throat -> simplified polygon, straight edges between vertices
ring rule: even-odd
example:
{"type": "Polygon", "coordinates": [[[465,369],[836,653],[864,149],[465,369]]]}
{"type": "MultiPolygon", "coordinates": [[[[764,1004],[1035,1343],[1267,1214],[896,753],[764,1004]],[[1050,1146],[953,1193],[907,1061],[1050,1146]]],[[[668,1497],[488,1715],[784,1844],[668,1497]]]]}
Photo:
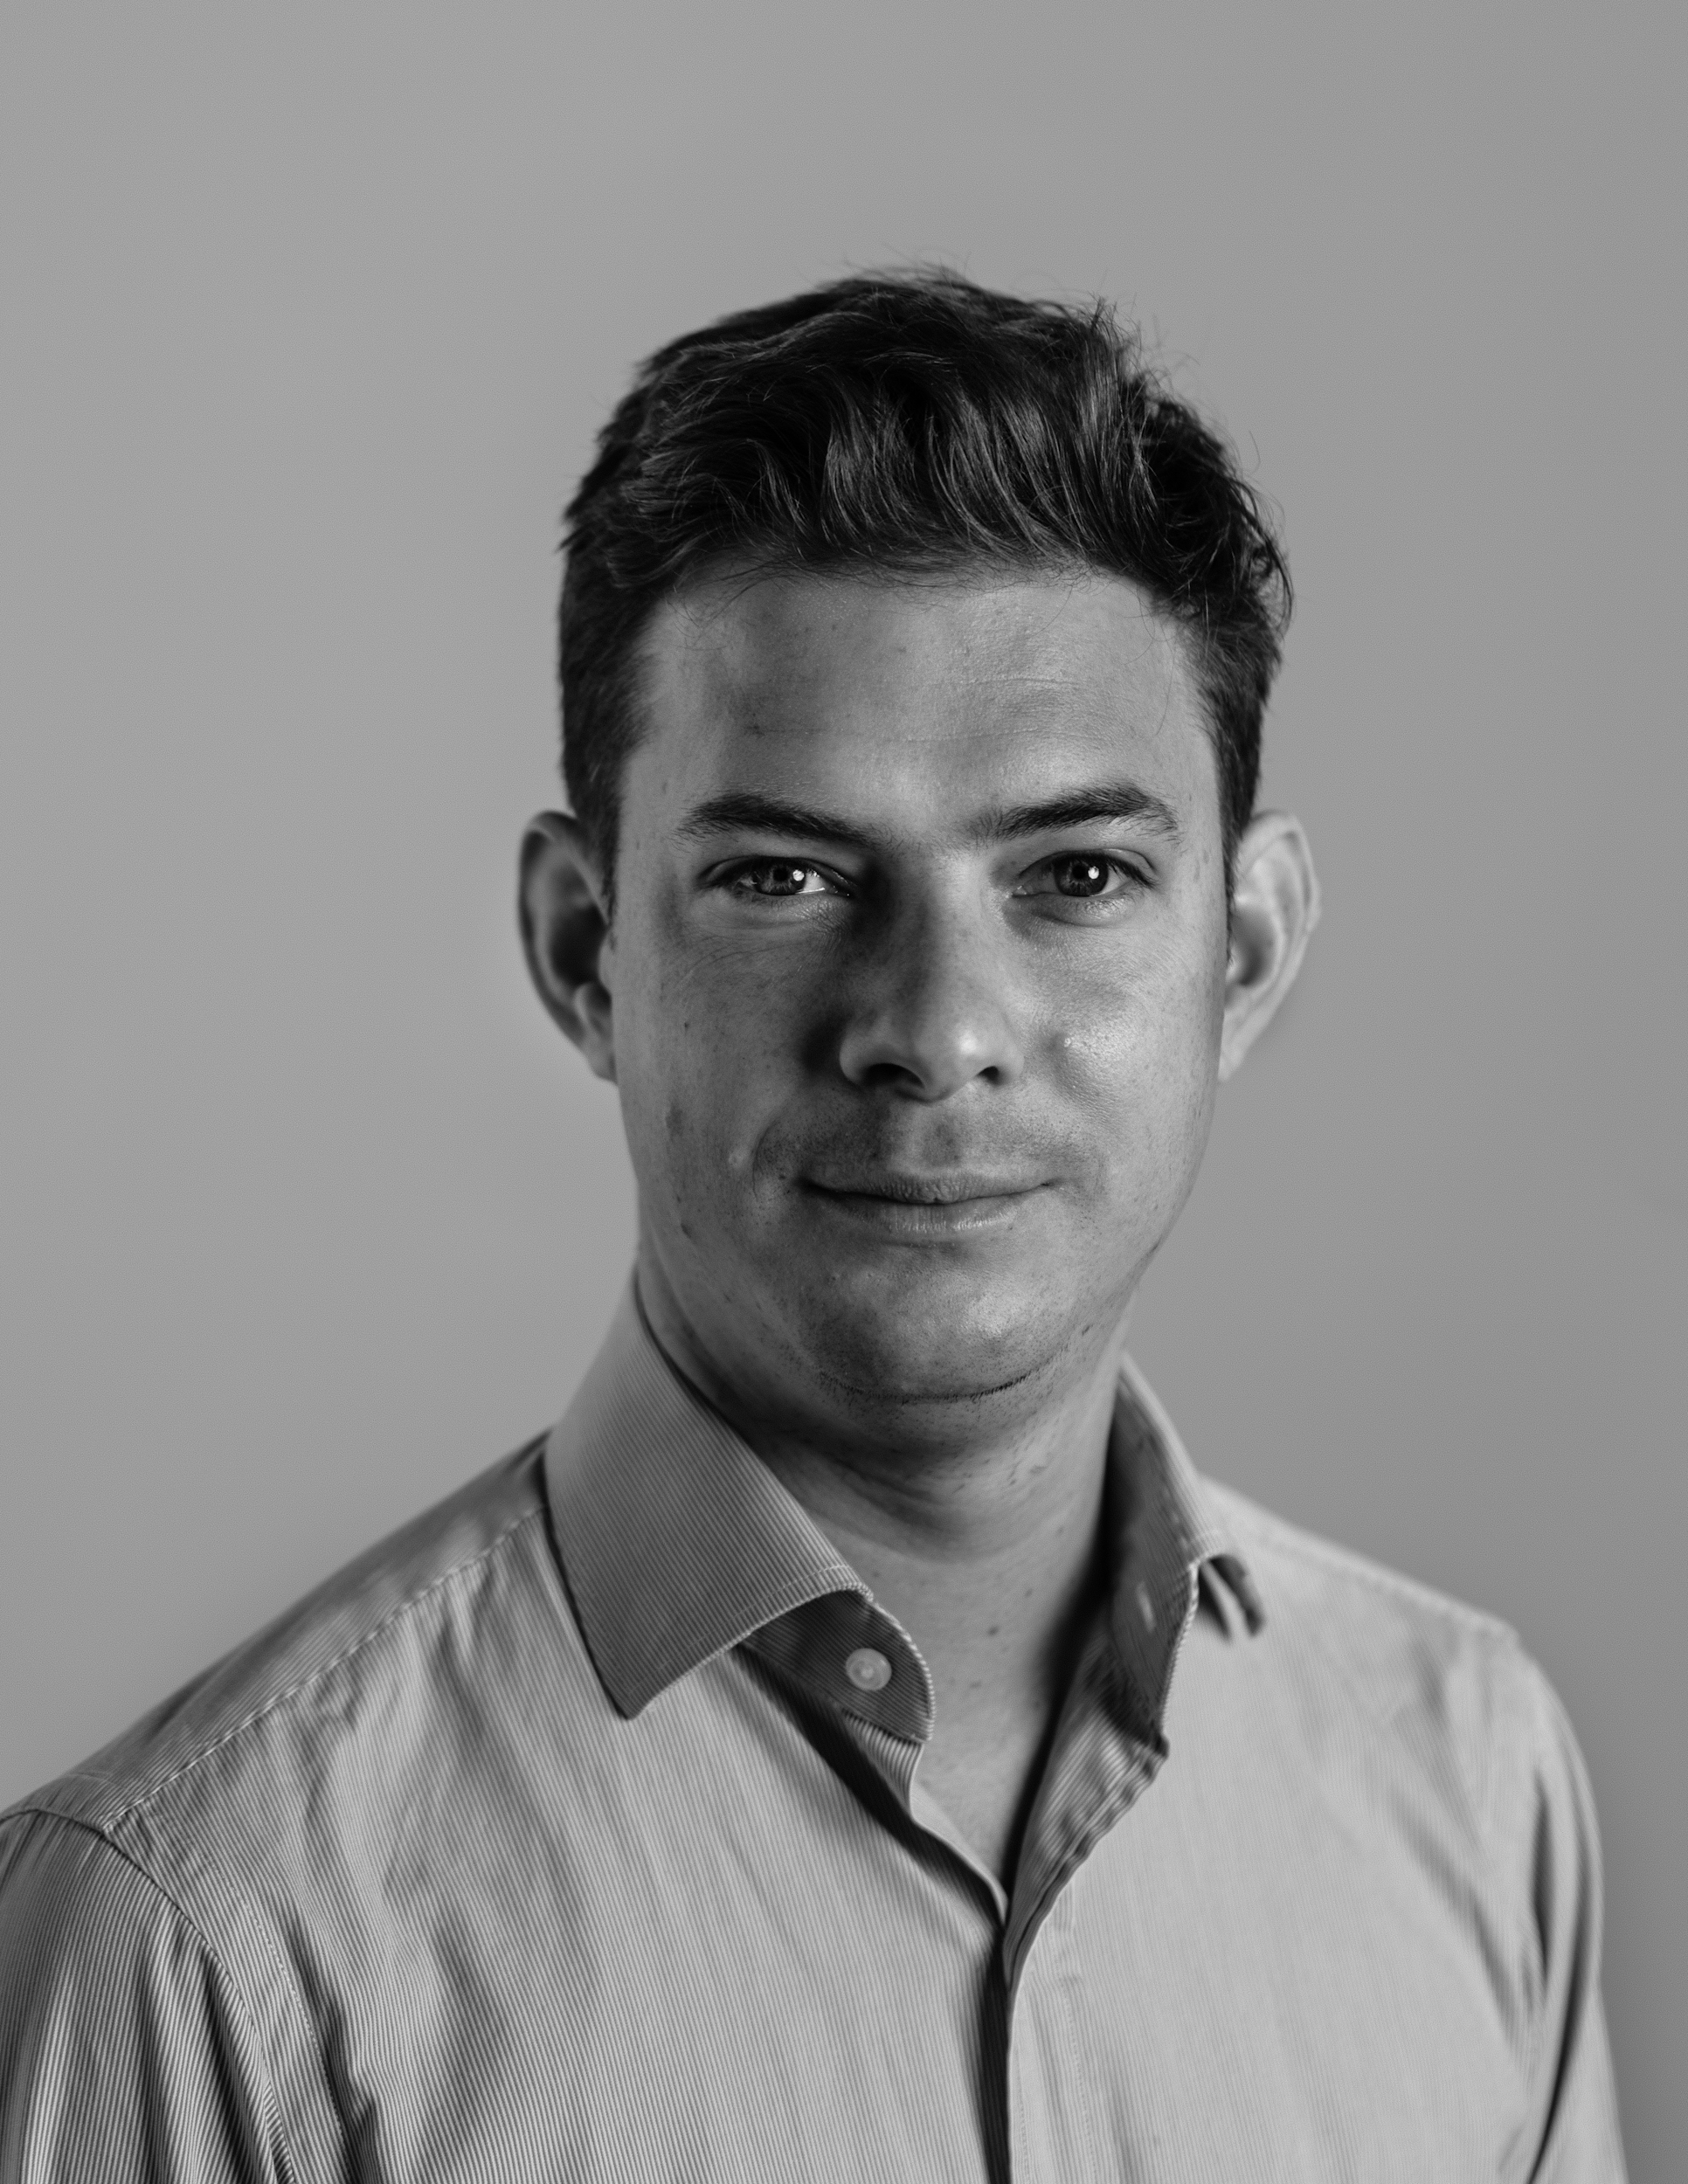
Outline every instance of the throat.
{"type": "Polygon", "coordinates": [[[1021,1573],[1020,1586],[993,1586],[966,1602],[972,1614],[958,1615],[958,1600],[881,1600],[910,1632],[932,1676],[935,1699],[933,1731],[920,1759],[919,1786],[941,1806],[981,1863],[1009,1888],[1055,1738],[1058,1723],[1103,1596],[1104,1550],[1095,1527],[1059,1586],[1041,1592],[1021,1573]]]}
{"type": "Polygon", "coordinates": [[[981,1864],[1011,1891],[1031,1815],[1052,1752],[1060,1710],[1059,1700],[1037,1716],[1013,1708],[979,1709],[967,1716],[946,1727],[940,1697],[939,1723],[921,1759],[917,1778],[921,1789],[934,1800],[981,1864]]]}

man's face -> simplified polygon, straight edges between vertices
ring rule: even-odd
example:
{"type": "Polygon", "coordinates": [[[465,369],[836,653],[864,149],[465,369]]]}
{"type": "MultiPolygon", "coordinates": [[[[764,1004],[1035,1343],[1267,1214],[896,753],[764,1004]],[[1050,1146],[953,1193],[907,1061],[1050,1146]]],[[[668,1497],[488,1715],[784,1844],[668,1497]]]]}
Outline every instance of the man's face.
{"type": "Polygon", "coordinates": [[[1089,1365],[1115,1338],[1137,1281],[1190,1191],[1209,1126],[1226,986],[1226,896],[1214,756],[1180,637],[1123,580],[896,581],[823,575],[700,585],[660,609],[643,649],[647,729],[625,778],[614,921],[599,963],[610,1027],[598,1065],[618,1080],[640,1193],[642,1272],[753,1406],[955,1405],[1020,1382],[1030,1394],[1089,1365]]]}

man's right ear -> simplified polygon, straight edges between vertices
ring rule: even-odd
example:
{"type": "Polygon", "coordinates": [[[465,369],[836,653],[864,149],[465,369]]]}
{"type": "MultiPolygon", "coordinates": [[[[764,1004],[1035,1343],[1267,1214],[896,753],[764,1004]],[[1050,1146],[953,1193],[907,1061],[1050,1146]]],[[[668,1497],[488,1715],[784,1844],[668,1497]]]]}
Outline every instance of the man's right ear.
{"type": "Polygon", "coordinates": [[[526,960],[536,992],[551,1018],[580,1049],[595,1074],[610,1082],[615,1082],[612,993],[605,979],[604,955],[610,934],[604,886],[579,824],[569,815],[549,812],[536,818],[527,828],[521,847],[518,913],[526,960]]]}

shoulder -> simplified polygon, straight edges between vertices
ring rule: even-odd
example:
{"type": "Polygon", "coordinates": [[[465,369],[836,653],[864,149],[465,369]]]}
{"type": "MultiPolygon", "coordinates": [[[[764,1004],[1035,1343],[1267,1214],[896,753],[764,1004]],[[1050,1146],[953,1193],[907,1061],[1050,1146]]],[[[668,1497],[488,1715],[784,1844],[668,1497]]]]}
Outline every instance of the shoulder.
{"type": "Polygon", "coordinates": [[[99,1752],[0,1815],[0,1824],[48,1815],[107,1839],[144,1868],[171,1833],[169,1818],[224,1794],[282,1796],[329,1773],[349,1747],[377,1742],[391,1756],[411,1734],[425,1733],[421,1696],[454,1657],[477,1675],[497,1661],[502,1628],[539,1614],[560,1628],[570,1622],[547,1536],[539,1462],[543,1441],[519,1450],[360,1556],[157,1706],[99,1752]]]}
{"type": "Polygon", "coordinates": [[[1283,1710],[1321,1743],[1331,1739],[1350,1764],[1415,1775],[1440,1807],[1504,1855],[1519,1849],[1534,1788],[1545,1770],[1581,1769],[1561,1708],[1542,1671],[1508,1623],[1272,1514],[1228,1486],[1204,1481],[1212,1505],[1256,1581],[1266,1614],[1256,1673],[1275,1684],[1283,1710]]]}
{"type": "Polygon", "coordinates": [[[1504,1621],[1270,1512],[1232,1487],[1204,1477],[1203,1489],[1224,1529],[1257,1581],[1269,1621],[1338,1644],[1347,1668],[1365,1684],[1373,1704],[1387,1713],[1421,1692],[1423,1675],[1441,1663],[1479,1670],[1483,1665],[1512,1658],[1521,1652],[1516,1633],[1504,1621]]]}
{"type": "Polygon", "coordinates": [[[1222,1655],[1231,1749],[1248,1751],[1263,1782],[1292,1777],[1293,1849],[1312,1892],[1344,1857],[1359,1863],[1372,1908],[1394,1906],[1401,1966],[1417,1951],[1467,1966],[1470,1992],[1487,1992],[1519,2068],[1518,2172],[1622,2175],[1598,1980],[1603,1898],[1598,1830],[1587,1774],[1567,1717],[1546,1676],[1508,1624],[1269,1513],[1232,1489],[1207,1483],[1213,1510],[1256,1584],[1267,1620],[1258,1636],[1242,1647],[1207,1650],[1209,1668],[1222,1655]]]}
{"type": "MultiPolygon", "coordinates": [[[[349,1966],[391,2002],[420,1961],[445,1883],[473,1900],[504,1881],[497,1831],[525,1815],[550,1813],[610,1711],[580,1641],[556,1557],[537,1444],[520,1451],[363,1555],[80,1766],[0,1814],[0,2086],[56,2115],[58,2035],[99,2043],[115,2104],[87,2110],[121,2134],[137,2099],[234,2122],[244,2150],[217,2174],[284,2175],[293,2167],[267,2144],[280,2085],[324,2134],[337,2130],[318,2004],[348,1991],[349,1966]]],[[[63,2174],[114,2174],[106,2159],[77,2155],[63,2174]]]]}

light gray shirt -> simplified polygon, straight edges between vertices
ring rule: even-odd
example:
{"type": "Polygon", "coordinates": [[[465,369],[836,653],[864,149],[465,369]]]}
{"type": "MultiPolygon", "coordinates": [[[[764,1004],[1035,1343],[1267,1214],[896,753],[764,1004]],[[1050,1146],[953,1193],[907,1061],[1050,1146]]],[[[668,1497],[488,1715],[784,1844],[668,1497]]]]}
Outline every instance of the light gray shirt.
{"type": "Polygon", "coordinates": [[[360,1559],[92,1760],[0,1819],[0,2179],[6,2184],[578,2181],[577,2184],[1048,2184],[1619,2180],[1622,2171],[1597,1983],[1601,1897],[1594,1817],[1576,1747],[1553,1696],[1509,1629],[1285,1525],[1196,1475],[1139,1376],[1123,1377],[1110,1456],[1108,1599],[1087,1639],[1013,1881],[1006,1891],[918,1782],[933,1694],[917,1650],[770,1472],[664,1361],[631,1299],[563,1424],[360,1559]]]}

